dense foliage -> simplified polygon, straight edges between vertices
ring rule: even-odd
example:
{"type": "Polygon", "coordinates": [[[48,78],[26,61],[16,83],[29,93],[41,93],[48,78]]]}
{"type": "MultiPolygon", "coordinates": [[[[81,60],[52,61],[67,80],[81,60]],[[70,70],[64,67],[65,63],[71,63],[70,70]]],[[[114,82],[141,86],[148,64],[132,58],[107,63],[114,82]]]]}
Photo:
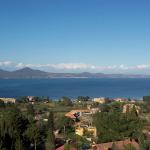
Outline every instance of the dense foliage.
{"type": "Polygon", "coordinates": [[[149,103],[150,103],[150,96],[143,96],[143,101],[149,103]]]}
{"type": "Polygon", "coordinates": [[[97,129],[98,139],[97,139],[99,143],[114,141],[121,140],[130,137],[138,139],[140,137],[143,126],[143,122],[132,110],[132,112],[125,114],[118,112],[103,112],[95,114],[93,118],[94,118],[94,123],[97,129]]]}
{"type": "Polygon", "coordinates": [[[14,105],[11,106],[3,107],[0,112],[0,150],[37,150],[44,149],[44,144],[46,141],[46,133],[50,133],[48,134],[49,136],[54,133],[53,132],[49,132],[47,128],[43,129],[44,125],[39,124],[39,122],[34,119],[33,109],[32,107],[28,105],[27,107],[27,111],[28,113],[26,115],[23,115],[21,111],[14,105]],[[28,112],[28,108],[30,111],[28,112]],[[31,113],[30,115],[29,112],[31,113]]]}
{"type": "Polygon", "coordinates": [[[24,146],[26,140],[24,136],[23,136],[26,130],[29,123],[27,119],[23,116],[19,110],[15,108],[11,108],[13,109],[9,109],[6,111],[1,112],[0,121],[0,149],[3,150],[8,150],[6,149],[15,150],[22,150],[24,146]]]}

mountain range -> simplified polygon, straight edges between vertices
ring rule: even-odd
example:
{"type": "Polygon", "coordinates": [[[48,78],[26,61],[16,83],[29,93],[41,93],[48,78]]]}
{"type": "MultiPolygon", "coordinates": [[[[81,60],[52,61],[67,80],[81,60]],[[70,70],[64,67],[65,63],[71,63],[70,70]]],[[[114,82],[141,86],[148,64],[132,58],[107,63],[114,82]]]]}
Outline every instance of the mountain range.
{"type": "Polygon", "coordinates": [[[112,74],[96,73],[91,73],[87,72],[79,73],[55,73],[47,72],[39,70],[35,70],[27,67],[25,68],[13,71],[8,71],[0,69],[0,79],[20,79],[37,78],[150,78],[150,75],[146,75],[132,74],[112,74]]]}

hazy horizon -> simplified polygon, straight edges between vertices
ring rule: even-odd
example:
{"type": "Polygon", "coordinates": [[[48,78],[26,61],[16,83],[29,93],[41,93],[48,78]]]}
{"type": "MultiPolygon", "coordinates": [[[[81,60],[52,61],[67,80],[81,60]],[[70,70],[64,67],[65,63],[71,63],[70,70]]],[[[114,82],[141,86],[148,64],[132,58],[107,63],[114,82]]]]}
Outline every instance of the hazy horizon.
{"type": "Polygon", "coordinates": [[[125,75],[143,75],[147,76],[148,75],[149,77],[150,74],[135,73],[112,73],[98,72],[83,71],[70,72],[68,71],[69,72],[65,71],[54,71],[56,72],[52,71],[48,71],[37,68],[30,67],[26,66],[28,67],[24,67],[12,69],[13,68],[9,69],[4,68],[6,69],[1,69],[0,67],[0,70],[5,71],[11,72],[15,71],[19,71],[25,69],[30,69],[34,71],[34,70],[41,71],[48,73],[59,73],[57,74],[62,73],[66,74],[64,73],[69,74],[80,74],[84,73],[97,74],[107,74],[105,75],[109,74],[112,75],[110,74],[114,75],[112,74],[116,75],[114,74],[118,75],[116,74],[120,75],[118,74],[122,75],[120,74],[125,75]]]}

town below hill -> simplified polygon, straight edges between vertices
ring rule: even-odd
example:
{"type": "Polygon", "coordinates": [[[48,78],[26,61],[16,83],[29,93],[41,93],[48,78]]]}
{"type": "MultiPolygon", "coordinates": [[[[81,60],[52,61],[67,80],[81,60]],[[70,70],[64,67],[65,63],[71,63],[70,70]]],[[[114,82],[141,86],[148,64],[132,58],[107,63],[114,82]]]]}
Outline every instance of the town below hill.
{"type": "Polygon", "coordinates": [[[42,150],[40,149],[47,150],[149,150],[150,144],[150,96],[144,96],[143,100],[139,101],[128,99],[121,98],[111,99],[102,97],[98,98],[91,99],[90,97],[78,96],[76,101],[72,101],[69,97],[61,97],[58,101],[54,101],[46,97],[24,96],[26,97],[20,97],[16,100],[13,98],[0,98],[0,149],[2,150],[6,149],[21,150],[42,150]]]}
{"type": "Polygon", "coordinates": [[[26,68],[21,69],[13,71],[8,71],[0,69],[0,79],[20,79],[37,78],[150,78],[150,75],[134,74],[112,74],[96,73],[83,72],[81,73],[57,73],[47,72],[39,70],[37,70],[26,67],[26,68]]]}

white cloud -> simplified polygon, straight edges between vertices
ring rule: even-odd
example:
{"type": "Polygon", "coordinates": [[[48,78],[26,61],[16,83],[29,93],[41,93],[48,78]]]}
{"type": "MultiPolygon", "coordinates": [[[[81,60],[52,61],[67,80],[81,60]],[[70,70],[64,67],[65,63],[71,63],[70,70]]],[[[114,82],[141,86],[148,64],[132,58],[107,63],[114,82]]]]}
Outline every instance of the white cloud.
{"type": "Polygon", "coordinates": [[[54,68],[61,69],[65,69],[69,70],[72,69],[70,70],[84,69],[91,69],[95,68],[95,66],[82,63],[62,63],[58,64],[52,64],[54,65],[49,64],[49,66],[54,68]]]}
{"type": "Polygon", "coordinates": [[[138,64],[137,69],[145,69],[150,68],[150,64],[144,64],[143,65],[139,65],[138,64]]]}
{"type": "Polygon", "coordinates": [[[1,61],[0,64],[0,66],[9,66],[13,64],[11,61],[1,61]]]}
{"type": "Polygon", "coordinates": [[[65,72],[77,71],[81,71],[79,72],[85,71],[98,72],[121,73],[128,72],[126,73],[138,72],[136,73],[146,72],[150,74],[150,64],[144,64],[133,66],[127,66],[123,64],[119,65],[115,65],[103,66],[90,64],[82,63],[67,63],[49,64],[26,64],[21,62],[17,63],[10,61],[0,61],[0,68],[7,69],[18,69],[26,67],[30,67],[35,69],[39,69],[47,71],[55,71],[59,72],[67,71],[65,72]]]}
{"type": "Polygon", "coordinates": [[[126,70],[128,70],[130,68],[126,66],[122,64],[122,65],[119,66],[119,69],[126,70]]]}
{"type": "Polygon", "coordinates": [[[19,63],[15,66],[18,68],[20,68],[24,67],[24,64],[23,63],[19,63]]]}
{"type": "Polygon", "coordinates": [[[96,69],[96,66],[82,63],[66,63],[52,64],[27,64],[19,63],[15,65],[17,66],[15,67],[20,68],[27,67],[42,68],[50,68],[59,69],[72,70],[76,70],[80,69],[78,70],[85,69],[96,69]]]}

